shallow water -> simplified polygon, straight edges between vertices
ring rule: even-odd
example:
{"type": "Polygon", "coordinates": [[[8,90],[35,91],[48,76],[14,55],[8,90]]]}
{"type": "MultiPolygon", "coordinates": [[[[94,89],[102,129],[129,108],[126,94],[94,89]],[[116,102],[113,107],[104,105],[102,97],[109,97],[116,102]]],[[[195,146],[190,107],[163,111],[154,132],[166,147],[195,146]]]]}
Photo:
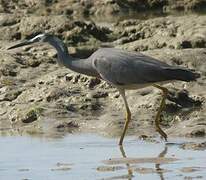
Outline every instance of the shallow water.
{"type": "Polygon", "coordinates": [[[59,179],[63,180],[74,179],[142,179],[185,179],[189,178],[206,179],[206,155],[205,151],[184,150],[179,147],[184,142],[192,141],[189,139],[170,140],[168,144],[154,142],[147,142],[138,140],[134,137],[130,137],[125,140],[124,148],[121,150],[117,144],[118,140],[90,134],[77,134],[75,135],[68,135],[60,139],[37,138],[28,136],[12,136],[0,137],[0,145],[1,149],[0,158],[0,180],[7,180],[27,179],[32,180],[55,180],[59,179]]]}

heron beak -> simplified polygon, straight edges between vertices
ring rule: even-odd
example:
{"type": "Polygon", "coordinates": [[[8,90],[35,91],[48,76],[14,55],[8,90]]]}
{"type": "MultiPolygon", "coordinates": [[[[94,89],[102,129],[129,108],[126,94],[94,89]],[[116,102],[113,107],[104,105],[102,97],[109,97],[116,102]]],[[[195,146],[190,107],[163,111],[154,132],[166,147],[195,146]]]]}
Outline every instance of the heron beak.
{"type": "Polygon", "coordinates": [[[15,45],[8,48],[6,49],[8,50],[20,47],[34,43],[31,41],[26,40],[20,43],[15,45]]]}

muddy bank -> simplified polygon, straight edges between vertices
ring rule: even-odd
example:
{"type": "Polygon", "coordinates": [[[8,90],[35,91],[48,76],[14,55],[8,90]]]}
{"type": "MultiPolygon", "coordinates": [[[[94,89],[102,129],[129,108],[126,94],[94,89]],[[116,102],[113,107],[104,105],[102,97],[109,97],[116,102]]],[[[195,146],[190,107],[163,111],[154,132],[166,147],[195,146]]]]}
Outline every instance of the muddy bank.
{"type": "MultiPolygon", "coordinates": [[[[35,14],[26,14],[22,17],[21,13],[11,14],[7,13],[0,14],[0,31],[2,35],[0,38],[0,108],[0,125],[2,134],[13,133],[20,133],[41,134],[49,136],[58,132],[62,134],[69,132],[79,131],[84,132],[97,132],[109,136],[118,136],[121,132],[124,122],[124,108],[122,100],[117,91],[109,85],[95,78],[92,78],[77,74],[56,64],[56,52],[49,45],[43,45],[31,46],[11,51],[5,49],[20,40],[34,35],[40,32],[47,32],[55,34],[63,40],[69,48],[69,52],[76,57],[86,57],[99,47],[103,46],[120,48],[135,51],[141,51],[145,54],[155,57],[170,64],[184,66],[202,73],[202,77],[196,82],[187,83],[183,82],[171,83],[167,85],[171,92],[168,98],[165,110],[162,115],[162,123],[163,127],[170,136],[205,136],[206,130],[205,82],[206,66],[205,60],[206,54],[206,19],[204,15],[200,16],[195,15],[176,17],[171,16],[144,20],[126,20],[105,25],[99,25],[91,21],[79,20],[74,20],[66,15],[62,15],[40,16],[35,14]]],[[[157,135],[154,128],[153,119],[159,105],[161,96],[159,90],[152,88],[148,88],[137,91],[128,91],[127,94],[132,113],[132,121],[128,134],[134,134],[141,137],[148,137],[157,135]]],[[[12,12],[12,3],[6,5],[12,12]]],[[[19,4],[15,5],[17,11],[19,4]]]]}
{"type": "Polygon", "coordinates": [[[204,10],[206,5],[206,2],[203,0],[183,0],[179,1],[169,0],[143,0],[145,1],[137,0],[108,0],[104,1],[86,0],[79,0],[75,1],[71,0],[28,0],[21,0],[17,2],[11,1],[2,0],[0,7],[0,12],[7,13],[36,14],[43,15],[60,14],[64,14],[70,16],[86,17],[97,16],[108,17],[111,15],[121,15],[125,13],[133,13],[158,10],[163,13],[167,13],[175,11],[178,12],[180,11],[185,12],[204,10]]]}

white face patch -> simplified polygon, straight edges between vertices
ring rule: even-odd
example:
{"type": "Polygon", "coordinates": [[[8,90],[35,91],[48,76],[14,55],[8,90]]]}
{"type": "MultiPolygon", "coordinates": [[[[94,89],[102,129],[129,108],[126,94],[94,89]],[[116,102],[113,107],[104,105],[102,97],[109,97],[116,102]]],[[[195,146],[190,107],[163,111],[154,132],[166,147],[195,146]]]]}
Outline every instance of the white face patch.
{"type": "Polygon", "coordinates": [[[41,38],[45,36],[45,34],[39,34],[30,40],[31,42],[38,41],[41,39],[43,39],[41,38]]]}

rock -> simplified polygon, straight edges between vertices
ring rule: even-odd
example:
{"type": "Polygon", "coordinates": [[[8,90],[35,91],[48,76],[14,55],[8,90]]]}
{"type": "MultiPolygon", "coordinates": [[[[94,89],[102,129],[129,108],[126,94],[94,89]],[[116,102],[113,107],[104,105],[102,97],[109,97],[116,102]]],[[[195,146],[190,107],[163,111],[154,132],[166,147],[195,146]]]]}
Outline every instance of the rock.
{"type": "Polygon", "coordinates": [[[61,124],[56,127],[57,128],[78,128],[79,126],[76,122],[70,121],[71,122],[61,124]]]}
{"type": "Polygon", "coordinates": [[[69,92],[64,89],[60,89],[54,88],[55,89],[51,89],[50,91],[46,96],[46,101],[50,102],[53,101],[57,100],[61,97],[64,96],[62,97],[66,97],[70,96],[70,92],[69,92]]]}
{"type": "Polygon", "coordinates": [[[66,105],[66,110],[72,112],[76,112],[77,110],[74,105],[70,104],[68,105],[66,105]]]}
{"type": "Polygon", "coordinates": [[[16,99],[22,92],[22,90],[9,90],[12,88],[8,88],[6,91],[5,93],[4,91],[4,93],[0,95],[0,101],[12,101],[16,99]]]}
{"type": "Polygon", "coordinates": [[[27,62],[28,65],[32,67],[38,67],[41,63],[41,61],[36,59],[29,59],[27,62]]]}
{"type": "Polygon", "coordinates": [[[58,125],[56,127],[59,132],[65,132],[63,131],[71,132],[71,133],[75,130],[79,129],[79,125],[75,122],[73,121],[69,121],[71,122],[65,122],[61,123],[58,125]]]}
{"type": "Polygon", "coordinates": [[[79,108],[81,111],[85,111],[85,113],[87,113],[100,110],[101,108],[101,104],[97,102],[91,101],[93,102],[87,102],[80,105],[79,104],[79,108]]]}
{"type": "Polygon", "coordinates": [[[187,21],[187,23],[182,23],[184,21],[184,17],[168,17],[164,18],[150,19],[145,21],[136,20],[136,22],[130,20],[126,20],[122,22],[117,24],[114,30],[116,34],[120,34],[119,39],[118,37],[117,47],[130,50],[141,51],[145,51],[151,49],[170,48],[181,49],[190,48],[205,47],[206,32],[203,27],[205,23],[205,19],[201,17],[197,16],[190,16],[194,21],[187,21]]]}
{"type": "Polygon", "coordinates": [[[67,74],[65,77],[66,82],[67,81],[71,81],[73,79],[74,75],[72,74],[67,74]]]}
{"type": "Polygon", "coordinates": [[[26,17],[22,18],[20,22],[19,30],[21,33],[23,38],[24,37],[34,35],[38,33],[43,32],[49,29],[57,32],[64,27],[65,27],[66,25],[68,30],[72,28],[67,22],[67,18],[64,16],[57,16],[52,18],[48,17],[39,16],[36,16],[32,17],[32,21],[31,22],[31,17],[26,17]]]}
{"type": "Polygon", "coordinates": [[[181,41],[183,42],[178,42],[177,49],[180,49],[191,48],[192,46],[191,42],[186,40],[181,41]]]}
{"type": "Polygon", "coordinates": [[[19,17],[14,15],[15,14],[9,14],[5,13],[4,15],[3,12],[0,16],[0,26],[12,26],[16,24],[20,21],[20,18],[19,17]]]}
{"type": "Polygon", "coordinates": [[[23,123],[32,123],[32,122],[37,120],[40,114],[43,110],[44,109],[40,108],[36,107],[37,108],[30,109],[21,120],[23,123]]]}
{"type": "Polygon", "coordinates": [[[0,74],[4,76],[16,76],[17,74],[17,72],[13,70],[12,66],[5,66],[1,69],[0,70],[0,74]]]}
{"type": "Polygon", "coordinates": [[[200,128],[202,129],[196,129],[191,132],[191,136],[196,137],[204,137],[206,134],[205,128],[200,128]]]}
{"type": "Polygon", "coordinates": [[[203,101],[196,99],[198,100],[192,99],[192,98],[188,96],[188,91],[186,90],[171,90],[170,89],[169,94],[167,98],[169,100],[176,103],[177,104],[183,107],[201,107],[201,106],[203,102],[203,101]]]}
{"type": "Polygon", "coordinates": [[[12,124],[18,124],[22,126],[21,122],[22,123],[31,123],[38,120],[38,119],[40,115],[43,111],[44,110],[40,107],[34,107],[29,110],[21,109],[16,109],[12,107],[14,109],[10,112],[9,117],[9,118],[12,124]]]}
{"type": "Polygon", "coordinates": [[[74,83],[74,84],[78,82],[81,76],[80,74],[75,74],[75,75],[72,82],[74,83]]]}
{"type": "Polygon", "coordinates": [[[97,85],[101,83],[101,80],[98,78],[93,78],[91,79],[90,80],[88,86],[89,88],[93,88],[97,85]]]}
{"type": "Polygon", "coordinates": [[[30,123],[37,120],[38,117],[36,111],[34,110],[29,111],[28,113],[26,113],[25,117],[22,118],[22,122],[25,123],[30,123]]]}
{"type": "Polygon", "coordinates": [[[103,98],[108,97],[108,93],[106,92],[101,92],[99,91],[95,93],[91,96],[94,98],[103,98]]]}

